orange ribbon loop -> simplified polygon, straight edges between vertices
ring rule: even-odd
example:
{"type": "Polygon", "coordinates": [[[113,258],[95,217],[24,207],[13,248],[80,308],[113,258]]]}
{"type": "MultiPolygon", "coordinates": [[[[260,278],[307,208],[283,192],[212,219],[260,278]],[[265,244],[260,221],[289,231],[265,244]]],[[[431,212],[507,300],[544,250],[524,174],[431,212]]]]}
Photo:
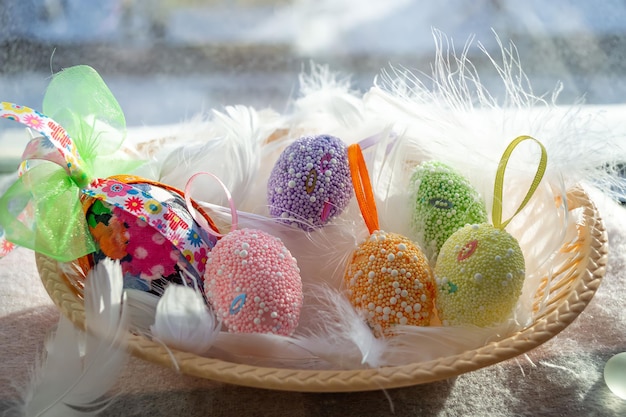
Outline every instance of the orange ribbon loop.
{"type": "Polygon", "coordinates": [[[363,217],[370,234],[379,229],[378,216],[376,205],[367,167],[359,144],[353,144],[348,147],[348,158],[353,185],[358,203],[363,217]]]}

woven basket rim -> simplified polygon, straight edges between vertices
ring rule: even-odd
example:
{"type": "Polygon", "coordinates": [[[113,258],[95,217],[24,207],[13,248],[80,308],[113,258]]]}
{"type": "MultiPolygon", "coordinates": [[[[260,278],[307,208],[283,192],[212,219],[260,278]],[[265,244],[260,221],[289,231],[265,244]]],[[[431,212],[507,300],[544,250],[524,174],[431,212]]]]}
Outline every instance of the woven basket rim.
{"type": "MultiPolygon", "coordinates": [[[[131,334],[128,342],[131,353],[139,358],[164,366],[178,369],[181,373],[222,382],[251,387],[287,391],[312,392],[342,392],[365,391],[410,386],[445,379],[488,366],[527,352],[549,340],[568,326],[584,309],[593,297],[605,273],[608,253],[608,239],[605,227],[596,207],[586,192],[581,187],[574,187],[567,192],[569,209],[582,208],[582,213],[579,228],[579,235],[584,234],[583,243],[579,249],[576,267],[569,278],[567,295],[560,300],[557,308],[538,318],[529,326],[500,340],[489,343],[479,348],[425,362],[417,362],[404,365],[365,369],[343,370],[315,370],[262,367],[236,363],[201,356],[165,347],[143,336],[131,334]]],[[[84,327],[84,309],[82,303],[69,286],[56,261],[37,253],[36,260],[41,279],[52,300],[62,313],[78,326],[84,327]]]]}

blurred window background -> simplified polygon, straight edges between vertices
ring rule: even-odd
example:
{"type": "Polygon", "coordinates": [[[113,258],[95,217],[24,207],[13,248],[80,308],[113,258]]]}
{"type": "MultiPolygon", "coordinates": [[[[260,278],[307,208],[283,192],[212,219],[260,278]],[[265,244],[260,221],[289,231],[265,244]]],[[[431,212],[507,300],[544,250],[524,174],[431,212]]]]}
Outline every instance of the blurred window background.
{"type": "Polygon", "coordinates": [[[476,44],[480,43],[497,58],[499,51],[495,33],[506,44],[512,40],[518,48],[521,61],[536,94],[552,90],[559,80],[565,85],[559,100],[563,105],[583,98],[589,104],[623,103],[626,91],[626,2],[615,0],[594,1],[582,0],[451,0],[429,1],[389,0],[0,0],[0,94],[4,100],[39,108],[49,76],[65,67],[80,64],[90,64],[101,74],[122,106],[129,126],[169,124],[187,120],[199,112],[232,104],[244,104],[259,107],[270,106],[281,112],[298,90],[298,75],[313,61],[351,77],[355,89],[365,91],[371,86],[375,75],[390,64],[429,74],[434,55],[433,28],[440,30],[454,42],[458,53],[472,36],[473,43],[469,53],[481,76],[481,80],[497,96],[499,87],[496,73],[476,44]]]}

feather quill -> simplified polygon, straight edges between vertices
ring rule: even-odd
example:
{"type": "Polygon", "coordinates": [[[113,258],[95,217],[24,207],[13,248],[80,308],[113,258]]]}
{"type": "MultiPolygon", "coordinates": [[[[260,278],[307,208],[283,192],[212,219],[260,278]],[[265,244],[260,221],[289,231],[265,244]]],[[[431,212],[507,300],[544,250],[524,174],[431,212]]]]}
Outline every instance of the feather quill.
{"type": "Polygon", "coordinates": [[[127,298],[126,304],[128,312],[130,330],[135,331],[140,334],[150,334],[150,326],[154,325],[156,312],[160,297],[154,294],[141,290],[126,288],[125,291],[127,298]]]}
{"type": "Polygon", "coordinates": [[[35,372],[30,386],[25,393],[17,414],[26,417],[87,416],[96,415],[107,407],[110,402],[106,395],[117,379],[128,356],[124,346],[127,332],[127,319],[124,307],[122,287],[122,272],[119,263],[108,259],[95,266],[88,276],[85,287],[85,323],[88,333],[75,328],[69,320],[61,316],[56,329],[46,342],[44,358],[35,372]]]}

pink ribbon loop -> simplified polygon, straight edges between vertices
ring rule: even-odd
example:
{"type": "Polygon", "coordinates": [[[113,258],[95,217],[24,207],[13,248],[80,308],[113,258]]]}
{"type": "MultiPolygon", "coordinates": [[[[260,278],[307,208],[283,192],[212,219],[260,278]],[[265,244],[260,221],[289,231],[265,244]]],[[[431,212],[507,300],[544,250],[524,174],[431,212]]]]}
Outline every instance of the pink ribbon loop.
{"type": "Polygon", "coordinates": [[[207,175],[215,179],[225,192],[231,211],[231,232],[238,228],[238,215],[233,198],[228,188],[220,179],[217,175],[209,172],[198,172],[190,177],[186,184],[184,191],[184,196],[187,208],[196,222],[208,233],[219,238],[225,236],[225,234],[218,233],[210,226],[204,217],[199,214],[192,204],[191,199],[191,190],[193,182],[200,176],[207,175]]]}

